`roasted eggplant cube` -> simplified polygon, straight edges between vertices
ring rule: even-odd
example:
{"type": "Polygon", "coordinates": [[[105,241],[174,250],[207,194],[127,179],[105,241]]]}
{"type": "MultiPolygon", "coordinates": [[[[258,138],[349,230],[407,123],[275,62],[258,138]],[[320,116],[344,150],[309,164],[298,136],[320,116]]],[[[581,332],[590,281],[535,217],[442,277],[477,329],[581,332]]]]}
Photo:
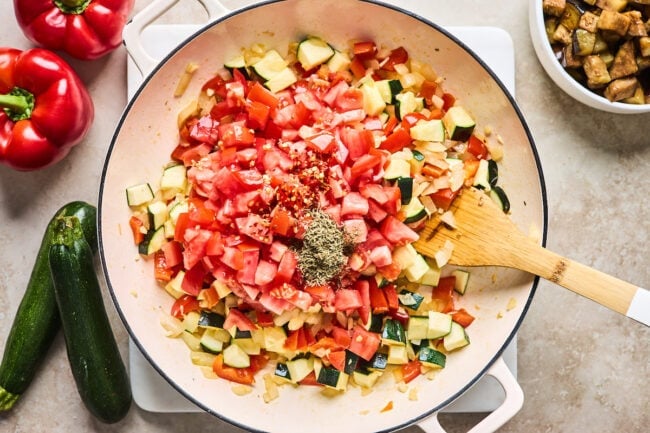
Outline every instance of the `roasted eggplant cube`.
{"type": "Polygon", "coordinates": [[[577,56],[586,56],[592,54],[594,49],[596,38],[596,34],[583,29],[578,28],[573,33],[572,40],[572,44],[573,54],[577,56]]]}
{"type": "Polygon", "coordinates": [[[639,83],[635,77],[630,77],[628,78],[623,78],[612,81],[607,87],[604,92],[604,96],[611,101],[620,101],[624,99],[629,98],[633,96],[639,83]]]}
{"type": "Polygon", "coordinates": [[[627,34],[630,37],[642,37],[648,35],[647,30],[640,11],[636,10],[624,12],[625,16],[626,15],[630,18],[631,22],[627,34]]]}
{"type": "Polygon", "coordinates": [[[603,10],[620,12],[622,10],[627,6],[628,0],[596,0],[595,5],[603,10]]]}
{"type": "Polygon", "coordinates": [[[650,57],[650,37],[646,36],[644,37],[640,37],[637,41],[639,53],[641,57],[650,57]]]}
{"type": "Polygon", "coordinates": [[[597,25],[599,17],[595,14],[588,11],[581,15],[580,20],[578,26],[582,29],[586,30],[592,33],[596,33],[598,28],[597,29],[597,25]]]}
{"type": "Polygon", "coordinates": [[[589,88],[596,89],[601,88],[608,84],[611,80],[605,61],[599,55],[592,55],[586,57],[584,61],[583,66],[587,79],[587,84],[589,88]]]}
{"type": "Polygon", "coordinates": [[[548,15],[556,16],[558,17],[562,16],[566,6],[566,0],[543,0],[542,5],[544,13],[548,15]]]}
{"type": "Polygon", "coordinates": [[[598,21],[598,29],[601,30],[611,32],[622,37],[626,35],[632,20],[627,16],[618,12],[603,10],[598,21]]]}
{"type": "Polygon", "coordinates": [[[566,45],[570,44],[572,41],[572,32],[562,24],[558,24],[555,31],[553,35],[553,41],[566,45]]]}
{"type": "Polygon", "coordinates": [[[581,12],[574,3],[567,2],[563,13],[560,19],[560,24],[564,25],[568,29],[571,31],[577,29],[581,16],[581,12]]]}
{"type": "Polygon", "coordinates": [[[609,70],[609,73],[612,79],[616,79],[632,75],[638,73],[638,68],[636,60],[634,41],[630,40],[621,45],[614,58],[613,63],[609,70]]]}

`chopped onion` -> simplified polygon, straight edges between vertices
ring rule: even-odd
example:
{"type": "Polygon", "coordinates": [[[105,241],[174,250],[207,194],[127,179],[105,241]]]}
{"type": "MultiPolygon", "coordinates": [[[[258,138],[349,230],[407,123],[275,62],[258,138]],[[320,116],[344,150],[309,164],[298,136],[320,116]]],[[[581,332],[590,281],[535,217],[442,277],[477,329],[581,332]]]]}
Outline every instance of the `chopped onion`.
{"type": "Polygon", "coordinates": [[[180,336],[184,332],[184,328],[182,322],[176,318],[168,314],[162,314],[160,320],[161,325],[166,332],[166,336],[171,338],[175,338],[180,336]]]}
{"type": "Polygon", "coordinates": [[[435,253],[434,258],[439,269],[446,265],[451,257],[454,247],[452,243],[448,240],[446,240],[445,243],[441,249],[435,253]]]}

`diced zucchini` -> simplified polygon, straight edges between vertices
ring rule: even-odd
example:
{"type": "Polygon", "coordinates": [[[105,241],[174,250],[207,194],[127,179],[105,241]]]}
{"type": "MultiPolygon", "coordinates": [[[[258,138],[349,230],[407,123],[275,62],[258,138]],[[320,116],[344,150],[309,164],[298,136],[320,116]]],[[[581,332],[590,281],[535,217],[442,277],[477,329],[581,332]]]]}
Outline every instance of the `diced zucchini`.
{"type": "Polygon", "coordinates": [[[448,135],[451,140],[460,141],[467,141],[473,132],[476,125],[474,120],[465,109],[459,106],[451,106],[443,117],[442,122],[448,135]]]}
{"type": "Polygon", "coordinates": [[[258,342],[254,340],[252,333],[249,331],[243,331],[237,330],[231,341],[232,344],[240,347],[246,354],[251,355],[256,355],[261,353],[261,346],[258,342]]]}
{"type": "Polygon", "coordinates": [[[420,141],[437,142],[444,142],[445,138],[445,131],[443,125],[442,120],[438,119],[432,119],[430,120],[419,120],[410,130],[410,134],[412,139],[420,141]]]}
{"type": "Polygon", "coordinates": [[[175,277],[165,285],[165,289],[170,295],[176,299],[180,298],[182,296],[186,294],[182,289],[182,282],[184,278],[185,273],[183,270],[179,270],[175,277]]]}
{"type": "Polygon", "coordinates": [[[271,92],[275,93],[285,89],[297,82],[297,78],[295,74],[292,69],[286,67],[271,79],[267,80],[264,84],[271,92]]]}
{"type": "Polygon", "coordinates": [[[502,209],[504,213],[508,213],[510,210],[510,202],[505,192],[502,188],[498,186],[493,186],[490,192],[490,196],[493,201],[502,209]]]}
{"type": "Polygon", "coordinates": [[[223,349],[224,341],[216,336],[216,330],[208,329],[203,334],[201,337],[200,342],[201,347],[207,352],[212,353],[220,353],[223,349]]]}
{"type": "Polygon", "coordinates": [[[370,311],[369,315],[369,319],[364,326],[367,330],[372,332],[379,333],[382,331],[383,325],[383,315],[373,314],[370,311]]]}
{"type": "Polygon", "coordinates": [[[239,345],[235,344],[231,344],[224,349],[223,350],[223,363],[231,367],[238,368],[248,368],[250,365],[250,357],[239,345]]]}
{"type": "Polygon", "coordinates": [[[126,188],[126,192],[127,202],[129,206],[138,206],[146,203],[154,199],[154,194],[152,189],[149,183],[143,183],[126,188]]]}
{"type": "MultiPolygon", "coordinates": [[[[408,177],[398,177],[396,180],[396,184],[400,190],[401,196],[401,204],[404,205],[408,204],[410,202],[413,195],[414,178],[406,176],[408,177]]],[[[409,168],[410,170],[410,163],[409,168]]]]}
{"type": "Polygon", "coordinates": [[[320,371],[317,377],[317,382],[322,384],[328,387],[339,390],[343,390],[346,388],[349,376],[345,373],[331,367],[327,367],[323,366],[320,371]]]}
{"type": "Polygon", "coordinates": [[[467,288],[469,279],[469,272],[464,270],[457,269],[452,272],[452,274],[455,278],[455,283],[454,290],[458,293],[462,295],[464,294],[467,288]]]}
{"type": "Polygon", "coordinates": [[[428,367],[437,368],[444,368],[446,363],[446,355],[443,353],[431,347],[425,346],[421,347],[418,353],[418,360],[424,365],[428,367]]]}
{"type": "Polygon", "coordinates": [[[443,337],[447,335],[451,332],[452,323],[452,319],[451,315],[434,311],[428,311],[428,322],[427,337],[425,338],[431,339],[435,339],[443,337]]]}
{"type": "Polygon", "coordinates": [[[488,160],[488,180],[491,187],[493,187],[497,185],[498,180],[499,176],[498,171],[498,166],[496,161],[492,160],[488,160]]]}
{"type": "Polygon", "coordinates": [[[386,104],[379,89],[376,85],[374,80],[370,79],[365,82],[360,88],[363,95],[363,110],[370,116],[376,116],[383,112],[386,107],[386,104]]]}
{"type": "Polygon", "coordinates": [[[302,357],[285,362],[292,382],[296,383],[302,380],[314,370],[314,363],[312,357],[302,357]]]}
{"type": "Polygon", "coordinates": [[[361,387],[370,389],[370,388],[374,387],[378,380],[382,375],[382,373],[378,371],[362,370],[355,370],[352,376],[355,383],[361,387]]]}
{"type": "Polygon", "coordinates": [[[404,306],[413,310],[417,310],[420,306],[424,298],[421,294],[404,289],[398,295],[399,302],[404,306]]]}
{"type": "Polygon", "coordinates": [[[489,176],[489,165],[488,160],[482,158],[479,162],[478,168],[475,175],[473,184],[476,188],[481,189],[488,191],[492,188],[491,187],[489,176]]]}
{"type": "Polygon", "coordinates": [[[423,107],[423,98],[415,96],[414,92],[408,91],[406,92],[400,93],[395,97],[396,115],[400,120],[404,118],[407,114],[414,112],[421,111],[423,107]]]}
{"type": "Polygon", "coordinates": [[[422,277],[419,282],[424,285],[431,286],[437,286],[440,280],[441,272],[437,265],[436,266],[435,261],[426,260],[429,267],[427,271],[422,277]]]}
{"type": "Polygon", "coordinates": [[[187,185],[187,178],[186,169],[184,165],[180,164],[174,164],[165,168],[162,175],[160,182],[160,186],[161,190],[173,190],[184,191],[187,185]]]}
{"type": "Polygon", "coordinates": [[[373,356],[370,361],[360,360],[358,367],[359,370],[380,371],[380,372],[386,369],[388,362],[388,354],[381,352],[376,352],[373,356]]]}
{"type": "Polygon", "coordinates": [[[345,354],[346,354],[345,359],[344,369],[343,371],[348,375],[353,373],[356,369],[358,365],[360,358],[358,355],[346,349],[345,354]]]}
{"type": "Polygon", "coordinates": [[[156,229],[152,229],[146,234],[144,239],[138,246],[138,250],[140,254],[146,255],[150,255],[158,251],[167,240],[164,227],[162,226],[156,229]]]}
{"type": "Polygon", "coordinates": [[[278,362],[275,369],[274,374],[277,377],[279,377],[288,381],[292,381],[290,372],[286,363],[278,362]]]}
{"type": "Polygon", "coordinates": [[[389,345],[388,348],[388,355],[387,360],[388,364],[395,364],[399,365],[408,363],[409,359],[408,357],[408,353],[406,345],[389,345]]]}
{"type": "Polygon", "coordinates": [[[427,212],[426,209],[422,203],[417,197],[413,197],[407,204],[401,207],[401,212],[403,212],[405,216],[404,223],[407,224],[418,222],[427,216],[427,212]]]}
{"type": "Polygon", "coordinates": [[[193,311],[186,313],[183,319],[183,326],[186,332],[195,333],[198,328],[198,324],[200,316],[198,312],[193,311]]]}
{"type": "Polygon", "coordinates": [[[245,59],[243,55],[239,55],[224,63],[224,67],[232,73],[237,70],[243,74],[245,78],[250,78],[250,74],[248,69],[246,63],[245,59]]]}
{"type": "Polygon", "coordinates": [[[282,353],[284,350],[284,344],[286,340],[287,336],[284,328],[276,326],[272,326],[268,327],[264,327],[263,330],[264,342],[264,346],[266,350],[271,352],[282,353]]]}
{"type": "Polygon", "coordinates": [[[147,211],[150,223],[150,227],[156,229],[160,227],[164,224],[167,219],[168,215],[167,210],[167,206],[164,202],[160,201],[156,201],[147,205],[147,211]]]}
{"type": "Polygon", "coordinates": [[[209,328],[222,328],[226,318],[222,315],[214,312],[203,310],[205,311],[201,311],[200,317],[198,323],[199,326],[209,328]]]}
{"type": "Polygon", "coordinates": [[[405,332],[403,326],[399,321],[392,319],[387,319],[384,325],[382,332],[382,343],[388,345],[404,345],[406,342],[406,337],[405,332]]]}
{"type": "Polygon", "coordinates": [[[258,75],[265,80],[271,80],[286,69],[288,65],[287,61],[275,50],[271,49],[266,52],[263,57],[252,65],[253,68],[258,75]]]}
{"type": "Polygon", "coordinates": [[[198,337],[191,333],[186,331],[185,331],[181,333],[181,337],[185,344],[193,351],[200,351],[201,349],[200,341],[198,337]]]}
{"type": "Polygon", "coordinates": [[[410,282],[420,282],[427,272],[429,268],[429,266],[424,257],[417,253],[413,264],[404,270],[404,274],[410,282]]]}
{"type": "Polygon", "coordinates": [[[396,100],[395,97],[400,94],[403,89],[401,82],[397,79],[387,79],[385,80],[380,80],[375,82],[385,104],[394,104],[396,100]]]}
{"type": "Polygon", "coordinates": [[[452,321],[450,333],[444,337],[443,342],[444,349],[449,352],[468,345],[470,342],[469,338],[465,330],[462,326],[457,323],[452,321]]]}
{"type": "Polygon", "coordinates": [[[384,174],[384,178],[388,180],[394,180],[402,177],[406,178],[410,177],[411,171],[411,166],[409,161],[403,159],[397,158],[390,158],[388,165],[385,170],[384,174]]]}
{"type": "Polygon", "coordinates": [[[297,59],[305,71],[309,71],[314,68],[330,60],[335,53],[334,49],[322,39],[314,37],[310,37],[299,43],[297,50],[297,59]]]}
{"type": "Polygon", "coordinates": [[[185,200],[177,202],[171,205],[168,213],[170,221],[175,225],[177,221],[180,214],[188,212],[189,209],[188,202],[185,200]]]}
{"type": "Polygon", "coordinates": [[[336,50],[332,56],[327,63],[328,68],[332,72],[337,72],[342,71],[348,69],[351,62],[350,58],[346,54],[336,50]]]}
{"type": "Polygon", "coordinates": [[[406,333],[408,340],[422,340],[427,338],[428,332],[428,324],[429,320],[428,316],[419,316],[411,315],[409,318],[406,333]]]}

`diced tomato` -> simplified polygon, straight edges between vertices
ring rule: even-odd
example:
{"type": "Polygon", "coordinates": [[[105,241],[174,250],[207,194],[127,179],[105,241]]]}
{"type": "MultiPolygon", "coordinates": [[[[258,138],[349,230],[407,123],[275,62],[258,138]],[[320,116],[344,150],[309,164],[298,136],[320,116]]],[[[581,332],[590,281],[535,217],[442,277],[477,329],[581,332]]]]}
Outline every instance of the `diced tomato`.
{"type": "Polygon", "coordinates": [[[369,331],[359,325],[355,325],[352,332],[351,342],[348,350],[364,359],[368,361],[372,358],[377,351],[381,343],[381,339],[379,335],[369,331]]]}
{"type": "Polygon", "coordinates": [[[299,382],[300,385],[313,386],[323,387],[324,385],[320,383],[317,379],[314,371],[311,371],[306,377],[299,382]]]}
{"type": "Polygon", "coordinates": [[[358,57],[354,57],[351,61],[350,65],[350,69],[352,72],[355,78],[360,79],[364,77],[366,72],[366,69],[364,65],[362,60],[358,57]]]}
{"type": "Polygon", "coordinates": [[[188,212],[184,212],[179,214],[175,227],[174,240],[178,242],[183,242],[185,233],[190,223],[189,216],[188,212]]]}
{"type": "Polygon", "coordinates": [[[480,139],[473,134],[472,134],[468,140],[467,147],[467,152],[473,155],[478,159],[485,159],[488,157],[489,153],[488,149],[484,141],[480,139]]]}
{"type": "Polygon", "coordinates": [[[372,131],[366,130],[367,129],[360,130],[349,127],[344,127],[339,130],[342,141],[348,149],[350,158],[355,161],[362,156],[367,155],[372,147],[374,147],[374,137],[372,131]]]}
{"type": "Polygon", "coordinates": [[[448,93],[444,93],[442,96],[443,102],[444,100],[443,110],[446,111],[455,104],[456,99],[452,94],[448,93]]]}
{"type": "Polygon", "coordinates": [[[462,308],[452,313],[451,313],[453,321],[459,324],[465,328],[469,326],[476,318],[469,313],[464,309],[462,308]]]}
{"type": "Polygon", "coordinates": [[[410,382],[421,374],[421,367],[422,365],[420,361],[416,359],[408,362],[408,363],[402,365],[401,370],[402,376],[402,380],[406,383],[410,382]]]}
{"type": "Polygon", "coordinates": [[[380,230],[381,234],[390,242],[396,246],[414,242],[419,239],[419,235],[409,227],[397,219],[396,217],[389,215],[384,220],[381,225],[380,230]]]}
{"type": "Polygon", "coordinates": [[[437,286],[433,288],[432,293],[432,299],[438,300],[442,306],[442,312],[447,313],[454,310],[454,298],[453,296],[455,284],[455,276],[441,277],[437,286]]]}
{"type": "Polygon", "coordinates": [[[336,310],[343,311],[351,311],[359,308],[363,306],[363,302],[361,294],[358,290],[350,289],[338,289],[335,293],[334,306],[336,310]]]}
{"type": "Polygon", "coordinates": [[[360,193],[356,192],[351,192],[346,195],[343,198],[341,210],[341,216],[353,215],[362,216],[367,214],[369,209],[368,200],[361,195],[360,193]]]}
{"type": "Polygon", "coordinates": [[[248,116],[248,126],[255,129],[264,129],[269,118],[270,111],[270,107],[260,102],[254,101],[246,101],[246,108],[248,116]]]}
{"type": "Polygon", "coordinates": [[[161,250],[163,252],[167,266],[172,268],[182,263],[183,261],[182,244],[174,240],[170,240],[162,245],[161,250]]]}
{"type": "Polygon", "coordinates": [[[226,316],[223,326],[223,328],[228,330],[235,326],[238,330],[245,331],[253,331],[257,329],[257,327],[253,321],[242,312],[235,308],[230,308],[226,316]]]}
{"type": "Polygon", "coordinates": [[[364,154],[354,161],[351,170],[351,174],[353,178],[356,178],[362,174],[374,169],[382,164],[383,161],[381,155],[373,154],[364,154]]]}
{"type": "Polygon", "coordinates": [[[217,143],[219,136],[217,127],[220,123],[210,115],[207,115],[202,117],[195,122],[189,130],[189,136],[195,141],[212,145],[217,143]]]}
{"type": "Polygon", "coordinates": [[[189,217],[192,223],[192,224],[199,225],[205,227],[210,226],[215,220],[216,215],[214,211],[210,209],[205,206],[205,201],[197,197],[193,197],[188,200],[188,207],[189,217]]]}
{"type": "Polygon", "coordinates": [[[212,231],[206,229],[194,228],[189,228],[185,230],[184,237],[183,265],[185,269],[190,269],[205,256],[207,243],[212,236],[212,231]]]}
{"type": "Polygon", "coordinates": [[[375,57],[377,53],[377,47],[374,41],[363,41],[359,42],[355,42],[353,46],[353,50],[352,50],[354,57],[358,58],[362,60],[367,60],[371,59],[375,57]]]}
{"type": "Polygon", "coordinates": [[[449,188],[445,188],[437,191],[430,196],[436,207],[446,211],[450,208],[452,202],[456,198],[460,191],[460,190],[453,191],[449,188]]]}
{"type": "Polygon", "coordinates": [[[340,351],[335,351],[331,352],[326,356],[332,366],[336,369],[340,371],[344,371],[346,362],[346,351],[342,350],[338,350],[340,351]]]}
{"type": "Polygon", "coordinates": [[[332,326],[331,334],[335,342],[343,348],[348,348],[351,342],[351,336],[350,332],[346,329],[342,328],[338,326],[332,326]]]}
{"type": "MultiPolygon", "coordinates": [[[[243,253],[243,268],[237,272],[237,277],[238,281],[244,284],[249,285],[254,285],[256,280],[258,264],[259,264],[259,249],[256,245],[254,249],[242,250],[238,245],[238,247],[243,253]]],[[[253,298],[256,296],[250,296],[253,298]]]]}
{"type": "Polygon", "coordinates": [[[251,213],[248,216],[239,218],[235,220],[238,229],[240,233],[246,235],[255,240],[264,244],[271,244],[273,240],[273,236],[269,228],[269,223],[262,216],[251,213]]]}
{"type": "Polygon", "coordinates": [[[389,247],[385,246],[381,246],[374,249],[370,251],[370,259],[376,266],[381,267],[387,266],[391,264],[393,260],[392,259],[392,253],[389,247]]]}
{"type": "Polygon", "coordinates": [[[273,318],[274,317],[272,313],[268,311],[258,311],[260,310],[256,311],[256,318],[255,322],[261,327],[271,327],[275,326],[275,324],[273,318]]]}
{"type": "Polygon", "coordinates": [[[221,234],[215,230],[212,234],[209,240],[207,241],[205,254],[209,256],[219,256],[223,254],[224,250],[224,245],[221,234]]]}
{"type": "Polygon", "coordinates": [[[435,81],[428,80],[424,80],[421,84],[419,94],[426,99],[428,103],[431,103],[431,99],[436,93],[438,85],[435,81]]]}
{"type": "Polygon", "coordinates": [[[233,146],[238,147],[249,146],[255,143],[255,136],[251,130],[242,123],[236,122],[231,123],[223,123],[219,125],[219,136],[223,146],[228,147],[233,146]]]}
{"type": "Polygon", "coordinates": [[[291,281],[298,263],[295,254],[291,250],[287,250],[283,255],[278,267],[276,278],[276,282],[287,282],[291,281]]]}
{"type": "Polygon", "coordinates": [[[356,88],[348,88],[346,91],[340,92],[336,98],[335,102],[335,106],[343,111],[359,109],[363,107],[363,94],[361,90],[356,88]]]}
{"type": "Polygon", "coordinates": [[[215,374],[223,379],[242,384],[249,385],[254,384],[254,372],[249,368],[236,368],[225,365],[223,361],[223,354],[219,354],[215,358],[212,367],[215,374]]]}
{"type": "Polygon", "coordinates": [[[243,269],[244,265],[244,256],[242,251],[237,248],[231,247],[224,247],[223,255],[219,258],[225,265],[235,270],[239,270],[243,269]]]}
{"type": "Polygon", "coordinates": [[[197,297],[203,286],[203,282],[206,275],[207,271],[200,260],[190,269],[186,271],[184,277],[182,281],[181,289],[186,293],[197,297]]]}
{"type": "Polygon", "coordinates": [[[257,268],[255,272],[254,283],[259,286],[264,286],[270,283],[275,279],[277,272],[277,265],[271,262],[264,260],[260,260],[258,264],[257,268]]]}
{"type": "Polygon", "coordinates": [[[189,295],[182,295],[180,298],[176,299],[171,308],[170,314],[178,319],[182,320],[187,313],[194,311],[200,311],[200,307],[199,302],[196,297],[189,295]]]}

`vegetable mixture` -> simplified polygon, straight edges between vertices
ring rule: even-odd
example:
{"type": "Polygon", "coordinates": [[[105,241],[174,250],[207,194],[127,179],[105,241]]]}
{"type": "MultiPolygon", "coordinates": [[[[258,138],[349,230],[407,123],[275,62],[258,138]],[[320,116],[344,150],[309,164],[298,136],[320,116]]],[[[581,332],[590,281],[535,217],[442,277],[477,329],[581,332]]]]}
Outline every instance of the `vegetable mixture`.
{"type": "MultiPolygon", "coordinates": [[[[389,370],[404,383],[445,366],[447,354],[470,344],[466,330],[475,318],[458,305],[456,295],[464,293],[470,275],[463,270],[441,273],[453,246],[448,244],[433,261],[420,255],[412,245],[427,218],[436,213],[453,226],[450,204],[465,185],[487,190],[508,210],[507,198],[496,182],[500,147],[490,148],[471,115],[444,88],[434,69],[411,58],[405,48],[385,49],[371,41],[353,42],[348,50],[337,50],[319,38],[312,37],[291,45],[286,56],[257,44],[225,64],[224,71],[203,84],[197,100],[179,114],[180,140],[155,189],[147,182],[126,188],[128,203],[134,212],[129,222],[140,253],[152,259],[156,279],[176,301],[162,323],[170,336],[181,337],[191,349],[191,359],[208,374],[249,386],[271,360],[275,370],[263,382],[317,385],[344,391],[350,382],[369,389],[389,370]]],[[[264,399],[276,397],[269,390],[264,399]]]]}

